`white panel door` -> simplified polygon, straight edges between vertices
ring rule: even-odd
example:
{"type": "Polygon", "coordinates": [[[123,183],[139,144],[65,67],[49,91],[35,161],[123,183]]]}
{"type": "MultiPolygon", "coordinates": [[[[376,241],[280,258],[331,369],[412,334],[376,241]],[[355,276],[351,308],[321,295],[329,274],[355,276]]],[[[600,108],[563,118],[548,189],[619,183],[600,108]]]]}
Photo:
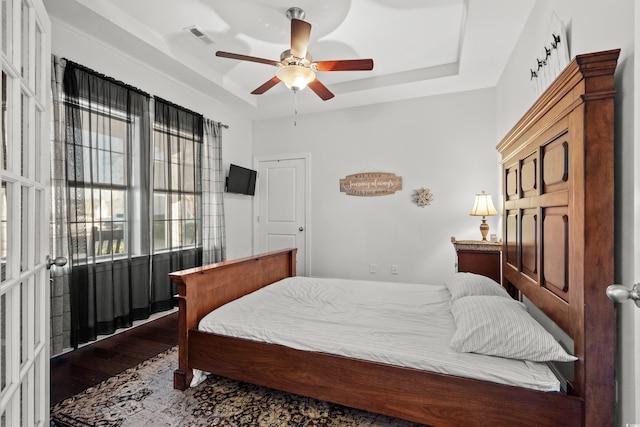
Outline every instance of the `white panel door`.
{"type": "Polygon", "coordinates": [[[262,160],[258,162],[258,176],[257,185],[258,189],[257,246],[258,253],[287,248],[298,248],[296,266],[297,274],[301,276],[306,275],[306,204],[307,200],[306,169],[306,158],[301,158],[274,160],[262,160]]]}
{"type": "Polygon", "coordinates": [[[50,24],[42,0],[2,0],[1,38],[2,66],[2,132],[0,158],[0,426],[43,426],[49,424],[49,275],[45,256],[49,246],[49,153],[50,49],[50,24]]]}

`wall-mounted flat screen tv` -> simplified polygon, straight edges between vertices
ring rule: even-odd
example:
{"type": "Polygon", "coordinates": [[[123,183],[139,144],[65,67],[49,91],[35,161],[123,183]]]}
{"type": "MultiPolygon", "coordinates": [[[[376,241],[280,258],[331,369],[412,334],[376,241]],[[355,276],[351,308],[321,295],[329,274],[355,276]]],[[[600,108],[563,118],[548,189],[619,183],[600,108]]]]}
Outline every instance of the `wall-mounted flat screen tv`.
{"type": "Polygon", "coordinates": [[[255,188],[257,172],[253,170],[239,166],[234,164],[230,164],[229,172],[226,184],[227,184],[227,192],[250,195],[254,195],[255,191],[255,188]]]}

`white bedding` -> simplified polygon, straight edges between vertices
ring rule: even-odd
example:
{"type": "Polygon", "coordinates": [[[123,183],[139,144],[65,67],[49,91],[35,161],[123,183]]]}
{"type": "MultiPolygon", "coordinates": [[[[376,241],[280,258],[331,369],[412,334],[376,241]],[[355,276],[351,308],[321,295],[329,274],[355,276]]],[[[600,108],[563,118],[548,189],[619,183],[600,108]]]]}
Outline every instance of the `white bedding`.
{"type": "Polygon", "coordinates": [[[445,286],[298,277],[291,277],[283,280],[223,306],[204,317],[198,326],[200,330],[258,341],[279,344],[298,349],[339,355],[528,388],[545,391],[559,391],[559,381],[546,364],[475,354],[456,352],[448,346],[456,326],[450,310],[450,294],[445,286]]]}

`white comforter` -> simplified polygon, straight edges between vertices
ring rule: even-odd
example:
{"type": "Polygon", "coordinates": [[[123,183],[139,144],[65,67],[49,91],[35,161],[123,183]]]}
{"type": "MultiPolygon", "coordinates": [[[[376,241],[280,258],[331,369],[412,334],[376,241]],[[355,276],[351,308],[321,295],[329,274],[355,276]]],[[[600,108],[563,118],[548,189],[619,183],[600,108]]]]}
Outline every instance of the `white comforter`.
{"type": "MultiPolygon", "coordinates": [[[[336,354],[350,357],[546,391],[559,391],[560,383],[546,364],[458,352],[450,349],[449,344],[455,325],[449,306],[450,293],[445,286],[298,277],[283,280],[223,306],[207,315],[200,323],[198,329],[219,334],[278,344],[302,350],[336,354]]],[[[196,373],[195,385],[201,377],[201,373],[196,373]]]]}

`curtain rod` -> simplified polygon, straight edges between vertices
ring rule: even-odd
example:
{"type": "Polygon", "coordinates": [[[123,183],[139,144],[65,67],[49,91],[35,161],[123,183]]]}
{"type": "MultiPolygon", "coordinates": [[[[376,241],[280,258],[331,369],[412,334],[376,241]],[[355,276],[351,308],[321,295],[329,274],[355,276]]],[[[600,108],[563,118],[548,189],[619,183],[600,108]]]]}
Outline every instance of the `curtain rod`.
{"type": "Polygon", "coordinates": [[[215,123],[219,123],[221,127],[226,128],[224,129],[229,129],[229,125],[225,124],[221,122],[218,122],[212,119],[203,116],[205,120],[207,120],[211,121],[215,123]]]}
{"type": "Polygon", "coordinates": [[[67,64],[80,70],[93,75],[97,77],[118,85],[147,97],[151,97],[150,94],[138,88],[106,75],[84,66],[66,58],[62,58],[67,64]]]}
{"type": "MultiPolygon", "coordinates": [[[[100,73],[87,67],[70,60],[66,58],[62,58],[66,63],[71,65],[79,69],[116,84],[118,84],[143,95],[148,97],[152,97],[156,100],[159,100],[164,103],[193,114],[198,116],[205,117],[201,114],[190,110],[186,108],[172,102],[164,99],[157,96],[153,96],[146,92],[142,91],[142,90],[111,77],[100,73]]],[[[226,129],[229,129],[229,125],[221,123],[219,124],[226,129]]]]}
{"type": "Polygon", "coordinates": [[[201,114],[179,105],[165,99],[161,98],[157,96],[153,96],[155,102],[161,101],[159,102],[164,104],[175,108],[202,118],[204,118],[205,117],[201,114]]]}

